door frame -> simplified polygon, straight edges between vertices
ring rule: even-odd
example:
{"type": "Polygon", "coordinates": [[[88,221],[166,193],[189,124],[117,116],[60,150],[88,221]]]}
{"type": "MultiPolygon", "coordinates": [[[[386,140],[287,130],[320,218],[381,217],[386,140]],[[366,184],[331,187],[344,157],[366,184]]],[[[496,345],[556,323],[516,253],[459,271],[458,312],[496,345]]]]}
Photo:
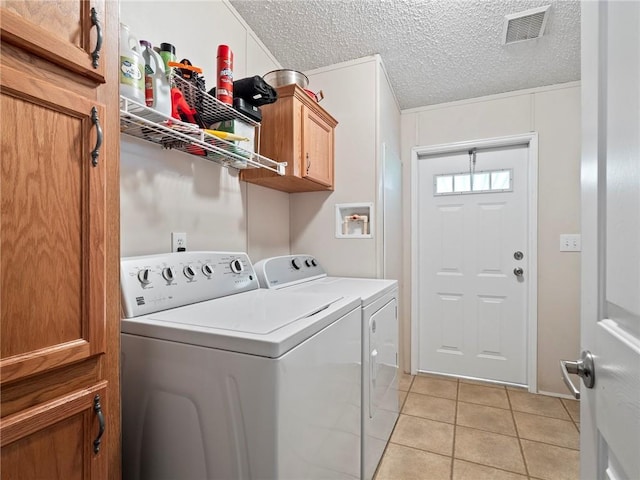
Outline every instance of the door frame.
{"type": "Polygon", "coordinates": [[[526,267],[530,280],[527,287],[526,321],[527,325],[527,380],[529,392],[537,393],[537,306],[538,302],[537,289],[537,245],[538,223],[537,214],[538,192],[538,135],[536,131],[523,134],[434,145],[414,147],[411,152],[411,226],[411,291],[411,374],[415,375],[418,371],[419,333],[418,308],[419,275],[417,265],[419,265],[418,250],[418,231],[415,227],[418,223],[418,182],[417,173],[418,161],[425,159],[420,157],[465,151],[473,148],[482,149],[526,145],[528,146],[527,166],[528,180],[527,205],[528,223],[528,251],[526,267]]]}

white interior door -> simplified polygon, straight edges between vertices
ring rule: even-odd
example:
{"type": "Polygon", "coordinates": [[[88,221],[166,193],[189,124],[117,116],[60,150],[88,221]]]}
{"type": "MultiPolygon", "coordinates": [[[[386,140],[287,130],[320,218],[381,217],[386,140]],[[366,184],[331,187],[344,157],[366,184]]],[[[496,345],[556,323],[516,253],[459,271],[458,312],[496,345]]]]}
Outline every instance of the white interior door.
{"type": "Polygon", "coordinates": [[[527,285],[529,281],[528,214],[528,143],[497,148],[478,149],[474,155],[467,150],[419,157],[417,163],[417,256],[415,266],[417,270],[417,301],[419,340],[418,371],[450,374],[527,385],[527,285]]]}
{"type": "Polygon", "coordinates": [[[592,389],[587,387],[581,382],[581,479],[640,479],[640,1],[582,2],[581,11],[582,33],[582,102],[583,114],[582,197],[582,287],[581,342],[583,350],[592,352],[594,359],[593,375],[595,382],[592,389]]]}

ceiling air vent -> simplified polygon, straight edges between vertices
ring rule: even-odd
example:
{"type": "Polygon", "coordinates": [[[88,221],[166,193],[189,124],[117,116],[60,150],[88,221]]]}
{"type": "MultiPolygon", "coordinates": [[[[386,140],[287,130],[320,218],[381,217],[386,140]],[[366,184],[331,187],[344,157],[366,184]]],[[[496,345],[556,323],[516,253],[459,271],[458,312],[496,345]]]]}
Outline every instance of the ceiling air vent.
{"type": "Polygon", "coordinates": [[[547,21],[550,5],[540,7],[521,12],[507,15],[505,17],[503,43],[505,45],[528,40],[539,38],[543,35],[547,21]]]}

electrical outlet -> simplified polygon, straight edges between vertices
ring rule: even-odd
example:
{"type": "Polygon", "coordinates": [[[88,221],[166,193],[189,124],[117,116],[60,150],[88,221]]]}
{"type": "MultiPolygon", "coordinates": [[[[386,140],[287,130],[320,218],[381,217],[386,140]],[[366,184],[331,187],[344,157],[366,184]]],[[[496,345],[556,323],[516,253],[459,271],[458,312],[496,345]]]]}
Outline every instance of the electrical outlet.
{"type": "Polygon", "coordinates": [[[186,251],[187,247],[187,233],[171,232],[171,245],[172,243],[171,252],[179,252],[186,251]]]}
{"type": "Polygon", "coordinates": [[[560,237],[560,251],[581,251],[581,234],[561,234],[560,237]]]}

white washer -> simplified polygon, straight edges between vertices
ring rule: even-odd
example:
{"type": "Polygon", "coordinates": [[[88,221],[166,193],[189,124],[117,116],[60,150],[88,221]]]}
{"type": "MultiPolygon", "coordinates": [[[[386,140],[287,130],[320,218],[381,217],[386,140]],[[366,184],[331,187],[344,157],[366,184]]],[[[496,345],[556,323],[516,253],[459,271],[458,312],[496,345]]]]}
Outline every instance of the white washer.
{"type": "Polygon", "coordinates": [[[375,472],[399,415],[398,392],[398,320],[397,316],[398,288],[396,280],[337,277],[329,277],[316,259],[309,255],[293,255],[265,259],[256,263],[255,267],[261,287],[282,291],[353,295],[361,298],[362,354],[362,420],[361,479],[370,480],[375,472]]]}
{"type": "Polygon", "coordinates": [[[186,252],[121,259],[121,279],[124,316],[122,323],[122,379],[123,479],[352,479],[360,477],[360,300],[354,296],[259,289],[256,274],[246,254],[222,252],[186,252]]]}

